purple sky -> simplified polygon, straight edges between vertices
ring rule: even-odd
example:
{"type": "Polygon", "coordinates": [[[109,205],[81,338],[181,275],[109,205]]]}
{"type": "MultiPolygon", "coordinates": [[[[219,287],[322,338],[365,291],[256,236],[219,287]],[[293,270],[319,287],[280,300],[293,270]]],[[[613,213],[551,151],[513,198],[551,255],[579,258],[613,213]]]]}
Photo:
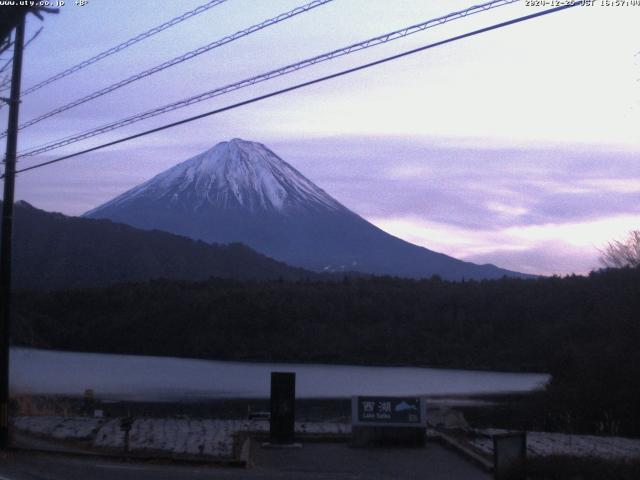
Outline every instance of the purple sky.
{"type": "MultiPolygon", "coordinates": [[[[384,229],[407,240],[464,259],[532,273],[585,273],[598,266],[598,247],[640,225],[640,133],[640,43],[636,32],[640,19],[640,7],[580,7],[514,27],[450,45],[350,76],[18,176],[17,197],[44,209],[79,215],[170,166],[232,136],[262,142],[348,207],[384,229]]],[[[447,13],[472,3],[455,0],[431,1],[338,0],[24,130],[19,143],[24,149],[354,42],[447,13]]],[[[303,3],[292,1],[232,0],[24,99],[21,117],[23,121],[146,68],[303,3]]],[[[123,2],[90,0],[88,5],[78,8],[70,0],[57,17],[47,17],[42,35],[27,49],[23,85],[27,87],[83,59],[200,4],[205,0],[170,2],[123,2]]],[[[298,82],[532,11],[521,2],[344,58],[123,129],[37,158],[41,161],[298,82]]],[[[31,18],[28,31],[34,31],[40,23],[31,18]]]]}

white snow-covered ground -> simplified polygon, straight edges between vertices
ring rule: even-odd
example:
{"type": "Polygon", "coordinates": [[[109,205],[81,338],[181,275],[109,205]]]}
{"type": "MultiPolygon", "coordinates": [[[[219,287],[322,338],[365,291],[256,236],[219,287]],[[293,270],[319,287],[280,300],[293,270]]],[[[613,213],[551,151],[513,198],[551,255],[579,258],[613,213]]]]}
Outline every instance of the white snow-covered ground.
{"type": "Polygon", "coordinates": [[[268,398],[270,390],[270,372],[283,371],[296,372],[296,394],[298,398],[346,398],[357,395],[433,396],[526,392],[543,387],[550,378],[547,374],[528,374],[407,367],[376,367],[299,364],[247,363],[141,356],[65,352],[19,348],[12,348],[11,353],[11,366],[10,377],[12,393],[37,395],[50,394],[81,396],[86,389],[93,389],[97,399],[167,401],[218,398],[268,398]]]}
{"type": "MultiPolygon", "coordinates": [[[[139,418],[133,422],[129,436],[129,450],[133,453],[163,453],[173,455],[190,455],[223,458],[233,457],[234,436],[242,431],[267,432],[269,423],[264,421],[160,418],[139,418]]],[[[86,417],[33,416],[12,418],[13,425],[20,431],[58,440],[82,440],[94,447],[115,450],[124,450],[125,434],[120,425],[120,419],[99,419],[86,417]]],[[[575,456],[592,456],[609,459],[640,459],[640,440],[627,438],[564,434],[544,432],[527,432],[527,449],[530,456],[566,455],[575,456]]],[[[350,424],[330,422],[318,423],[296,423],[295,430],[300,433],[343,435],[351,433],[350,424]]],[[[505,431],[492,429],[477,432],[486,435],[470,441],[471,445],[489,455],[493,455],[493,443],[489,435],[505,431]]]]}
{"type": "MultiPolygon", "coordinates": [[[[129,451],[133,453],[162,453],[174,455],[189,455],[227,458],[233,455],[234,436],[242,431],[267,432],[269,423],[264,421],[160,418],[140,418],[133,422],[129,435],[129,451]]],[[[94,447],[115,450],[123,450],[125,445],[125,433],[120,426],[120,419],[98,419],[83,417],[39,416],[35,417],[16,417],[12,419],[13,425],[20,431],[61,440],[86,440],[94,447]]],[[[350,425],[339,423],[296,423],[295,428],[298,433],[331,434],[350,434],[350,425]]]]}
{"type": "Polygon", "coordinates": [[[92,438],[93,436],[103,424],[103,420],[97,418],[79,417],[45,416],[25,416],[21,417],[12,417],[11,420],[15,427],[23,431],[38,435],[42,435],[58,439],[88,440],[92,438]]]}
{"type": "MultiPolygon", "coordinates": [[[[584,435],[578,435],[544,432],[527,432],[527,454],[533,456],[566,455],[584,457],[590,456],[608,459],[640,459],[640,439],[632,439],[628,438],[584,435]]],[[[469,442],[475,447],[488,454],[493,456],[493,440],[488,436],[475,439],[469,442]]],[[[506,432],[503,430],[492,429],[479,432],[489,435],[506,432]]]]}

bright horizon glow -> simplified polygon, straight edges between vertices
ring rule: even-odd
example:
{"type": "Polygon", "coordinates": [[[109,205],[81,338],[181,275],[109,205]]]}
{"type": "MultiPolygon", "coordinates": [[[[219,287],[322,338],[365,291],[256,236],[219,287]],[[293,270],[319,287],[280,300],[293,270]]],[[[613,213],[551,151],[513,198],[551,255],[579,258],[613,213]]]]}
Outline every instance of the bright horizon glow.
{"type": "Polygon", "coordinates": [[[415,244],[439,251],[446,251],[449,255],[476,263],[483,263],[492,257],[503,258],[501,266],[505,268],[516,268],[518,264],[510,265],[508,257],[516,252],[525,253],[541,245],[549,249],[548,255],[555,255],[553,264],[530,264],[528,271],[544,275],[583,274],[601,267],[599,263],[599,249],[603,248],[611,239],[612,234],[617,238],[624,238],[628,232],[640,226],[640,215],[628,215],[570,224],[548,224],[519,227],[509,227],[496,232],[471,232],[444,224],[424,222],[419,217],[397,218],[390,219],[380,218],[369,219],[378,227],[392,234],[405,239],[415,244]],[[561,260],[564,255],[581,256],[581,264],[573,258],[561,260]],[[566,270],[572,267],[576,270],[566,270]]]}

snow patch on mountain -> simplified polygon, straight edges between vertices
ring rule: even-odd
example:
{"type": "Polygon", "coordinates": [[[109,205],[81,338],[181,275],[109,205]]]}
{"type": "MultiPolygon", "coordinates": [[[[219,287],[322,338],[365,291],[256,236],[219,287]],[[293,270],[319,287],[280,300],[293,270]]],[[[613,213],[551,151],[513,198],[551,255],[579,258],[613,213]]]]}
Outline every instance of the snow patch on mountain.
{"type": "Polygon", "coordinates": [[[136,199],[167,200],[173,205],[184,205],[196,210],[210,205],[227,209],[238,208],[255,212],[265,210],[284,212],[288,210],[310,209],[341,210],[345,208],[291,166],[262,144],[236,138],[228,142],[221,142],[209,150],[175,166],[84,215],[90,216],[100,210],[120,205],[136,199]]]}

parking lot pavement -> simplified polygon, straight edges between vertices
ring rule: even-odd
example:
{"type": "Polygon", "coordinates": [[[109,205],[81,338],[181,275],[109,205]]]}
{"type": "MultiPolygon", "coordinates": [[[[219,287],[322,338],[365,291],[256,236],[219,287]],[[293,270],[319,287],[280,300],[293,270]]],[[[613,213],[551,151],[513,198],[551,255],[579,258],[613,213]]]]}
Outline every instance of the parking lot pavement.
{"type": "Polygon", "coordinates": [[[409,480],[418,479],[441,480],[485,480],[493,477],[464,458],[434,442],[429,442],[425,448],[351,448],[345,443],[309,443],[298,449],[262,449],[260,443],[254,440],[252,446],[251,457],[257,471],[267,471],[293,474],[292,478],[322,478],[341,480],[345,479],[388,479],[409,480]]]}
{"type": "Polygon", "coordinates": [[[405,449],[395,448],[355,449],[344,443],[308,443],[297,449],[263,449],[259,441],[252,441],[251,466],[247,468],[235,468],[210,466],[176,465],[169,462],[140,462],[20,451],[7,453],[0,461],[0,480],[113,480],[189,480],[212,479],[247,480],[357,480],[380,480],[384,479],[403,480],[423,479],[436,480],[491,480],[491,476],[457,454],[431,442],[424,448],[405,449]]]}

